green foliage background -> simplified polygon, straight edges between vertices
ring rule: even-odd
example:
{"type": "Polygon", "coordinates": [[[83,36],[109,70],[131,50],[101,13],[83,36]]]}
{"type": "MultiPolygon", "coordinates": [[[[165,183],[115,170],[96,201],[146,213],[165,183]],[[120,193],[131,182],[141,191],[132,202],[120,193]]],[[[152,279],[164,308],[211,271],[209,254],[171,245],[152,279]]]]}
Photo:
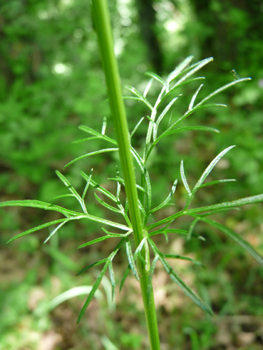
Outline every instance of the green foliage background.
{"type": "MultiPolygon", "coordinates": [[[[216,178],[236,178],[239,182],[224,185],[221,191],[204,190],[198,200],[204,205],[262,193],[263,174],[262,103],[263,84],[262,7],[261,1],[193,0],[128,1],[116,0],[110,2],[116,48],[123,85],[132,85],[142,92],[148,80],[144,73],[150,70],[166,76],[185,56],[194,55],[196,61],[213,55],[215,61],[202,71],[206,79],[203,93],[210,92],[235,78],[230,72],[233,68],[241,77],[252,76],[252,81],[238,86],[222,95],[215,102],[228,104],[229,108],[200,112],[195,123],[219,128],[222,134],[214,135],[190,133],[161,143],[152,160],[153,191],[156,199],[168,192],[175,178],[179,178],[179,164],[183,157],[188,178],[194,182],[214,156],[231,144],[238,145],[213,173],[216,178]],[[155,18],[140,17],[144,6],[154,9],[155,18]],[[156,55],[159,51],[158,61],[152,57],[153,45],[156,55]],[[149,42],[145,29],[152,35],[149,42]]],[[[66,0],[30,1],[10,0],[0,5],[0,184],[1,200],[18,199],[35,199],[46,200],[65,191],[55,175],[71,159],[101,146],[97,140],[92,145],[83,143],[75,144],[70,143],[85,136],[76,127],[82,123],[100,131],[104,115],[108,118],[109,134],[113,133],[100,59],[88,0],[66,0]]],[[[1,273],[3,296],[1,308],[6,316],[0,323],[4,341],[2,349],[37,349],[23,340],[24,333],[19,331],[19,325],[31,334],[33,330],[40,335],[53,329],[63,337],[56,349],[93,349],[109,349],[102,337],[106,334],[116,346],[125,349],[144,348],[143,316],[140,308],[135,314],[131,301],[128,305],[122,304],[122,294],[117,301],[117,310],[122,307],[125,311],[118,311],[114,321],[119,319],[125,323],[112,325],[110,320],[114,315],[101,300],[100,310],[95,315],[99,321],[97,329],[90,328],[87,336],[85,326],[76,330],[73,326],[79,309],[73,302],[53,316],[42,312],[41,317],[33,315],[34,308],[26,307],[27,295],[39,287],[47,300],[75,285],[92,283],[92,276],[87,275],[81,280],[73,276],[83,264],[102,256],[108,246],[100,246],[97,251],[74,252],[88,232],[95,237],[99,226],[70,226],[47,248],[40,245],[47,232],[30,237],[7,247],[3,246],[9,238],[25,228],[44,222],[47,216],[55,220],[54,214],[17,209],[1,210],[1,262],[7,266],[1,273]],[[75,329],[67,343],[65,333],[65,320],[62,310],[72,313],[67,322],[75,329]],[[59,275],[60,285],[54,292],[54,282],[59,275]],[[130,328],[134,318],[138,327],[130,328]],[[68,259],[69,254],[77,266],[68,259]]],[[[207,270],[199,271],[195,285],[209,301],[208,290],[212,296],[210,301],[220,315],[248,314],[252,317],[262,316],[262,287],[258,286],[262,272],[236,247],[224,242],[221,237],[205,232],[208,236],[206,243],[199,247],[189,242],[184,247],[184,251],[199,254],[208,266],[207,270]],[[215,288],[224,291],[219,296],[215,288]]],[[[173,344],[177,342],[180,349],[221,349],[217,343],[220,327],[195,310],[190,310],[186,300],[185,308],[167,306],[160,302],[160,316],[164,325],[161,329],[165,349],[174,349],[173,344]],[[192,318],[201,320],[197,326],[192,318]],[[180,330],[176,335],[172,328],[180,330]]],[[[243,235],[263,253],[261,204],[224,218],[230,228],[243,235]]],[[[68,178],[77,188],[85,185],[79,174],[80,170],[89,171],[93,167],[97,181],[106,182],[107,178],[115,175],[117,159],[109,155],[86,159],[71,166],[67,171],[68,178]]],[[[131,129],[145,113],[144,106],[127,100],[127,112],[131,129]]],[[[179,115],[189,101],[185,98],[177,101],[172,116],[179,115]]],[[[182,184],[174,194],[178,205],[185,198],[182,184]]],[[[179,293],[168,286],[167,299],[177,297],[179,293]]],[[[224,349],[239,345],[231,332],[231,339],[224,349]]],[[[198,86],[193,84],[184,89],[184,94],[193,93],[198,86]]],[[[261,338],[256,335],[251,350],[256,350],[261,338]]],[[[90,203],[91,210],[97,212],[103,210],[90,203]]],[[[136,145],[139,150],[141,140],[138,132],[136,145]]]]}

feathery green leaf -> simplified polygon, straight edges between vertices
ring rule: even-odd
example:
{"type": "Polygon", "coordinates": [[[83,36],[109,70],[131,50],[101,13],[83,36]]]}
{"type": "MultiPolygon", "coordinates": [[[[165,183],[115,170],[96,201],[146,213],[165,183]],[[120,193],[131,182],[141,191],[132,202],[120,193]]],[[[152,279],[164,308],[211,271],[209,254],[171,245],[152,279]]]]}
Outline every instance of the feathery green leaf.
{"type": "Polygon", "coordinates": [[[58,223],[64,223],[70,220],[66,218],[64,218],[62,219],[56,220],[40,225],[25,231],[15,236],[9,240],[8,239],[7,244],[17,239],[26,235],[40,230],[46,227],[57,224],[58,223]]]}
{"type": "Polygon", "coordinates": [[[186,178],[184,170],[183,160],[181,161],[180,170],[180,174],[185,188],[189,195],[191,195],[191,191],[186,178]]]}
{"type": "Polygon", "coordinates": [[[126,240],[126,252],[130,267],[136,279],[139,281],[139,278],[137,270],[135,264],[134,257],[132,251],[131,245],[129,240],[126,240]]]}
{"type": "Polygon", "coordinates": [[[103,134],[98,132],[91,128],[87,126],[82,125],[78,127],[80,128],[79,129],[83,131],[93,135],[97,137],[98,138],[100,138],[115,145],[117,145],[117,141],[103,134]]]}
{"type": "Polygon", "coordinates": [[[120,149],[116,148],[105,148],[107,149],[102,149],[97,151],[91,152],[88,153],[78,157],[74,159],[65,165],[64,168],[65,168],[79,160],[83,159],[87,157],[99,154],[110,152],[118,151],[120,149]]]}
{"type": "Polygon", "coordinates": [[[205,222],[210,225],[218,229],[222,232],[224,233],[238,244],[248,252],[262,267],[263,265],[263,257],[256,252],[251,245],[240,237],[240,235],[236,234],[234,231],[215,221],[207,218],[201,217],[199,217],[200,220],[205,222]]]}

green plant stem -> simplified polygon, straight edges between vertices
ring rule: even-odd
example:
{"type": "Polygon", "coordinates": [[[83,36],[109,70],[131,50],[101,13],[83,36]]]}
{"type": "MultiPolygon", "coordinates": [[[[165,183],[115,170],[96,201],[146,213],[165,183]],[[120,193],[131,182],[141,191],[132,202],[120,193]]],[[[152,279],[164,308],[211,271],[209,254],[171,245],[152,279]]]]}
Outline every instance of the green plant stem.
{"type": "MultiPolygon", "coordinates": [[[[126,193],[129,205],[129,213],[133,230],[134,239],[137,248],[144,237],[141,216],[139,209],[133,161],[130,149],[130,138],[128,129],[125,109],[122,94],[117,62],[114,52],[112,33],[108,8],[106,0],[93,0],[92,3],[93,18],[98,38],[103,66],[105,75],[112,116],[119,149],[120,158],[125,184],[126,193]]],[[[152,288],[150,294],[147,295],[149,272],[146,268],[145,263],[140,259],[138,259],[138,266],[141,290],[143,300],[150,345],[152,350],[160,350],[160,345],[159,336],[154,298],[152,288]]]]}

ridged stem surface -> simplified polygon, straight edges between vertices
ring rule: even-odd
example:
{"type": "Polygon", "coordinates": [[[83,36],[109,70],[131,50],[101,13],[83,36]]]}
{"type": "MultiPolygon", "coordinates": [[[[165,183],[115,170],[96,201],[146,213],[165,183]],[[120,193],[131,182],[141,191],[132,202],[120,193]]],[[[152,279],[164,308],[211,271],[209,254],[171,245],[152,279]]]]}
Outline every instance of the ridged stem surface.
{"type": "MultiPolygon", "coordinates": [[[[133,229],[135,244],[137,248],[144,237],[141,216],[138,204],[138,197],[132,155],[130,149],[130,140],[124,104],[122,94],[117,62],[114,52],[114,47],[107,0],[93,0],[92,3],[93,18],[98,38],[103,67],[105,75],[112,116],[117,140],[122,170],[125,183],[125,188],[129,206],[129,214],[133,229]]],[[[160,345],[157,321],[153,292],[147,297],[147,293],[149,274],[144,263],[138,257],[137,262],[140,280],[141,291],[142,295],[147,326],[151,350],[160,350],[160,345]]]]}

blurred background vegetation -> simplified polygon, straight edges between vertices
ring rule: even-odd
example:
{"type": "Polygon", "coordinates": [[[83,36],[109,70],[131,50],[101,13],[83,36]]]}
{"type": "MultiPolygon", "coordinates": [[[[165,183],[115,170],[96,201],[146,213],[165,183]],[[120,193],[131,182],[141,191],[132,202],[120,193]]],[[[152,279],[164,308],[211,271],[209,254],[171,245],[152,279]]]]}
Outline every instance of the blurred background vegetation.
{"type": "MultiPolygon", "coordinates": [[[[253,81],[238,85],[217,97],[215,102],[229,104],[227,109],[213,109],[195,114],[191,122],[220,128],[221,133],[211,135],[193,132],[162,142],[154,155],[150,169],[155,201],[168,192],[175,178],[179,178],[179,162],[183,158],[190,185],[195,183],[206,166],[219,152],[230,145],[238,145],[218,165],[213,173],[214,179],[235,177],[238,181],[200,192],[196,201],[203,205],[262,193],[263,173],[263,114],[263,44],[263,4],[260,0],[110,0],[110,4],[116,51],[123,85],[131,85],[142,91],[148,80],[144,73],[151,70],[165,76],[187,56],[194,55],[194,61],[213,56],[215,60],[200,72],[206,77],[204,93],[208,93],[235,78],[231,72],[234,68],[240,77],[250,76],[253,81]]],[[[88,0],[8,0],[0,4],[0,181],[1,201],[15,199],[36,199],[48,201],[53,196],[66,192],[54,173],[75,157],[102,146],[100,142],[72,144],[73,141],[86,136],[76,127],[82,123],[99,130],[104,116],[108,117],[108,134],[113,134],[102,69],[88,0]]],[[[106,278],[101,289],[104,296],[93,301],[80,325],[76,326],[77,316],[85,297],[72,298],[50,311],[47,305],[55,296],[73,287],[92,284],[97,273],[96,269],[78,277],[74,276],[82,267],[104,257],[112,249],[110,242],[76,252],[78,245],[101,233],[99,226],[92,223],[68,225],[45,247],[42,243],[48,232],[44,230],[5,246],[5,242],[17,233],[46,221],[59,218],[57,214],[20,208],[10,208],[1,211],[0,281],[1,285],[0,311],[0,350],[82,350],[147,349],[146,331],[137,282],[130,278],[121,294],[116,296],[116,305],[108,300],[109,288],[106,278]]],[[[209,318],[175,287],[161,268],[157,269],[154,281],[160,325],[162,350],[253,350],[262,349],[263,341],[263,271],[238,247],[216,232],[210,232],[206,226],[198,225],[196,230],[207,238],[205,242],[186,242],[180,238],[170,237],[169,250],[179,254],[183,253],[201,260],[208,267],[204,269],[177,262],[177,269],[184,280],[195,288],[214,309],[218,316],[214,319],[209,318]]],[[[263,253],[263,237],[262,204],[216,218],[240,234],[263,253]]],[[[79,170],[88,172],[93,168],[96,181],[106,184],[110,190],[114,186],[106,179],[115,175],[117,159],[110,155],[88,158],[73,165],[64,172],[79,190],[85,186],[79,170]]],[[[179,117],[185,110],[198,83],[192,83],[182,90],[184,97],[178,100],[172,114],[173,118],[179,117]]],[[[131,129],[146,112],[143,105],[127,101],[127,113],[131,129]]],[[[179,185],[175,193],[176,206],[166,210],[175,210],[182,207],[185,197],[183,186],[179,185]]],[[[97,215],[109,215],[102,208],[94,204],[92,194],[88,197],[90,211],[97,215]]],[[[117,279],[120,279],[126,265],[120,256],[117,260],[117,279]]],[[[135,147],[139,149],[145,131],[143,124],[136,136],[135,147]]],[[[159,243],[167,250],[164,239],[159,237],[159,243]]],[[[182,220],[181,226],[186,228],[189,222],[182,220]]]]}

